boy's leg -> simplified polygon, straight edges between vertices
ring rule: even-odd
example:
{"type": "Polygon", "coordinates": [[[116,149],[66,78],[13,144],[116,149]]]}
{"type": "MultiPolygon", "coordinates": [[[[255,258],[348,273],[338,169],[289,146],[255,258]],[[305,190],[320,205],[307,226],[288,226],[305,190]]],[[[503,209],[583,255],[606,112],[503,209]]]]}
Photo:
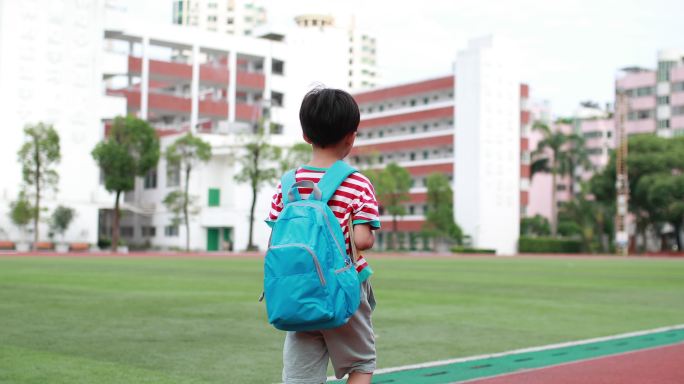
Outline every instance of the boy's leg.
{"type": "Polygon", "coordinates": [[[361,302],[358,309],[350,319],[348,323],[340,327],[322,331],[330,358],[337,378],[341,378],[346,374],[350,375],[348,383],[363,383],[370,382],[370,378],[376,367],[376,359],[375,338],[372,326],[371,315],[373,309],[371,304],[374,300],[369,282],[365,281],[362,285],[361,302]],[[357,381],[366,378],[367,381],[357,381]]]}
{"type": "Polygon", "coordinates": [[[324,339],[320,332],[287,332],[283,352],[283,368],[282,379],[285,384],[321,384],[326,382],[326,375],[329,356],[324,339]]]}
{"type": "Polygon", "coordinates": [[[352,372],[351,374],[350,372],[347,382],[347,384],[370,384],[371,382],[372,377],[372,373],[352,372]]]}

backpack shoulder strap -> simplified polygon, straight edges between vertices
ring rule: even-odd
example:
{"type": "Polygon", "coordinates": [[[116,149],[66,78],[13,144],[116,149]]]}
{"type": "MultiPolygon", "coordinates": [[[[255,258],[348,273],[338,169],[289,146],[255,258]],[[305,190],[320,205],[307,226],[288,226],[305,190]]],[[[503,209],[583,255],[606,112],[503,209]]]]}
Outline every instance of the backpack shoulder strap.
{"type": "Polygon", "coordinates": [[[281,190],[282,200],[284,205],[288,203],[289,201],[288,197],[289,193],[296,181],[295,173],[297,169],[293,169],[288,171],[282,176],[281,181],[281,190]]]}
{"type": "Polygon", "coordinates": [[[357,170],[342,160],[338,160],[328,169],[319,182],[318,186],[321,191],[321,201],[328,202],[342,182],[352,173],[356,172],[357,170]]]}

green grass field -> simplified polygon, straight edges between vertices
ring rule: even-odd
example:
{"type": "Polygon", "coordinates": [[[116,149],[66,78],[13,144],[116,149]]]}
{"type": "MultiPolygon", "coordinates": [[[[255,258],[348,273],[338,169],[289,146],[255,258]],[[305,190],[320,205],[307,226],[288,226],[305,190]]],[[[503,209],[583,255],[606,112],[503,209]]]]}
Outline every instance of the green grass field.
{"type": "MultiPolygon", "coordinates": [[[[0,383],[274,383],[280,380],[282,334],[266,324],[264,305],[256,301],[261,289],[261,259],[102,258],[25,258],[0,257],[0,383]]],[[[573,340],[684,323],[684,260],[542,258],[376,259],[371,258],[378,306],[374,315],[380,368],[573,340]]]]}

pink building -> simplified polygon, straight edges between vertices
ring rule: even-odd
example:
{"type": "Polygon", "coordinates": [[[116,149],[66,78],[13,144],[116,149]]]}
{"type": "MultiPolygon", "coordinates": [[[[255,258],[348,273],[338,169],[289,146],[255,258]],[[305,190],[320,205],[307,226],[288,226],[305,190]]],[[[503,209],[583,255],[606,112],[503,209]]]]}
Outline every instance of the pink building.
{"type": "Polygon", "coordinates": [[[626,123],[627,134],[646,133],[654,132],[663,137],[670,137],[684,135],[684,52],[676,50],[663,50],[658,53],[658,65],[656,70],[633,67],[623,69],[616,82],[616,89],[625,91],[628,101],[629,112],[626,123]]]}

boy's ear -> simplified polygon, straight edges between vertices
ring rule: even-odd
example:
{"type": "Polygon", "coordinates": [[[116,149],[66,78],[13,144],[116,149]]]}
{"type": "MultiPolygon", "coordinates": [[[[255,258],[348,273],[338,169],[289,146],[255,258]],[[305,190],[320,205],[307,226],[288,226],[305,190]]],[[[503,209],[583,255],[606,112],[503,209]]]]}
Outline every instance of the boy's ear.
{"type": "Polygon", "coordinates": [[[302,137],[305,142],[309,144],[312,144],[311,140],[304,134],[302,134],[302,137]]]}
{"type": "Polygon", "coordinates": [[[348,146],[353,146],[357,133],[355,130],[354,132],[350,132],[345,138],[345,141],[348,146]]]}

